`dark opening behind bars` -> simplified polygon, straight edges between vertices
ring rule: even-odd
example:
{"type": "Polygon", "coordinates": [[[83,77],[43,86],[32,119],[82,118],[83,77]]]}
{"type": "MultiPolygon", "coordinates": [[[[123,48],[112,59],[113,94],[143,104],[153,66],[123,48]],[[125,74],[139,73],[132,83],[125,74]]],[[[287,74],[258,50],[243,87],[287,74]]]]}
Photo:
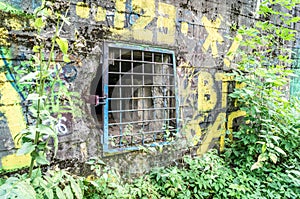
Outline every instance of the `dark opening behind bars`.
{"type": "Polygon", "coordinates": [[[107,47],[108,54],[107,61],[108,68],[107,73],[107,106],[107,111],[103,111],[107,116],[107,122],[103,124],[108,127],[104,131],[104,144],[107,144],[107,151],[118,151],[135,148],[141,145],[150,145],[156,143],[164,143],[177,132],[177,123],[175,86],[174,55],[170,53],[152,51],[151,49],[144,50],[118,47],[107,47]]]}

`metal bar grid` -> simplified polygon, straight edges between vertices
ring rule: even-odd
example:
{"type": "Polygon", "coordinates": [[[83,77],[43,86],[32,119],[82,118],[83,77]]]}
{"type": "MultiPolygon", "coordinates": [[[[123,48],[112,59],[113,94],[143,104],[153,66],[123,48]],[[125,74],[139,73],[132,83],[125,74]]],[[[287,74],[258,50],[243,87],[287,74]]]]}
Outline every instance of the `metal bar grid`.
{"type": "MultiPolygon", "coordinates": [[[[163,133],[160,131],[150,131],[146,132],[143,132],[144,136],[145,135],[149,134],[147,135],[153,135],[155,133],[163,133]]],[[[139,133],[134,133],[130,134],[125,135],[127,136],[137,136],[142,134],[139,133]]],[[[114,136],[110,136],[110,138],[116,138],[120,137],[120,135],[116,135],[114,136]]],[[[172,130],[169,131],[171,132],[176,132],[176,129],[172,129],[172,130]]]]}
{"type": "Polygon", "coordinates": [[[144,109],[132,109],[128,110],[116,111],[108,111],[108,113],[113,113],[124,112],[128,112],[143,111],[148,111],[163,110],[176,110],[176,107],[169,107],[165,108],[159,108],[153,109],[155,108],[150,109],[152,108],[144,109]]]}
{"type": "Polygon", "coordinates": [[[138,47],[129,45],[117,44],[108,44],[104,52],[108,53],[106,65],[107,64],[107,80],[104,84],[108,87],[107,95],[106,112],[108,121],[103,124],[107,126],[104,129],[104,152],[122,151],[132,149],[136,149],[136,144],[145,145],[153,145],[162,144],[167,142],[166,133],[174,135],[177,131],[178,107],[175,85],[176,72],[174,55],[173,51],[144,47],[138,47]]]}
{"type": "Polygon", "coordinates": [[[110,59],[110,61],[126,62],[139,63],[150,64],[154,64],[152,63],[159,65],[166,65],[173,66],[173,64],[171,63],[163,63],[152,61],[146,61],[140,60],[142,61],[137,60],[133,60],[127,59],[129,60],[123,59],[110,59]]]}
{"type": "Polygon", "coordinates": [[[109,72],[109,74],[119,74],[124,75],[128,74],[133,75],[139,75],[148,76],[146,75],[151,76],[149,75],[154,76],[165,76],[169,77],[167,76],[174,77],[174,75],[172,74],[163,74],[165,75],[161,74],[149,73],[133,73],[119,72],[109,72]]]}
{"type": "MultiPolygon", "coordinates": [[[[161,85],[108,85],[108,87],[159,87],[163,85],[161,85]]],[[[164,85],[164,87],[173,87],[176,85],[164,85]]]]}
{"type": "MultiPolygon", "coordinates": [[[[127,134],[122,136],[110,136],[109,139],[109,145],[112,146],[111,149],[116,148],[137,146],[136,147],[142,146],[146,144],[160,143],[164,142],[168,142],[167,138],[166,133],[161,132],[157,131],[152,131],[154,132],[147,132],[131,134],[127,134]],[[123,143],[119,144],[119,143],[121,139],[123,143]]],[[[176,130],[172,130],[171,133],[176,134],[176,130]]]]}
{"type": "MultiPolygon", "coordinates": [[[[128,98],[124,97],[125,98],[107,98],[110,100],[131,100],[129,99],[134,100],[147,99],[151,99],[154,97],[132,97],[128,98]]],[[[156,98],[175,98],[175,96],[156,96],[156,98]]]]}
{"type": "Polygon", "coordinates": [[[134,121],[128,122],[122,122],[116,123],[118,122],[114,123],[109,123],[108,126],[122,125],[129,124],[142,123],[153,122],[160,121],[158,122],[165,121],[171,121],[177,119],[175,118],[170,118],[168,119],[163,119],[147,120],[134,121]]]}

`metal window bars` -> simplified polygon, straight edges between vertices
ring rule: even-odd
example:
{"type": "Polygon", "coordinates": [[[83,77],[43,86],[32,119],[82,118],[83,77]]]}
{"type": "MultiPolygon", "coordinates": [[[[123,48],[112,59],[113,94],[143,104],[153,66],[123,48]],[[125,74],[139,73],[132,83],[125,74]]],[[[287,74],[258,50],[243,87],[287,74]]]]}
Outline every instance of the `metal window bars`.
{"type": "Polygon", "coordinates": [[[104,134],[104,152],[113,152],[134,149],[142,145],[150,145],[166,143],[170,137],[174,136],[177,130],[178,109],[176,83],[175,79],[176,75],[176,71],[173,51],[161,49],[140,47],[120,44],[107,44],[105,50],[106,55],[104,62],[104,91],[107,96],[106,103],[104,107],[104,134]]]}

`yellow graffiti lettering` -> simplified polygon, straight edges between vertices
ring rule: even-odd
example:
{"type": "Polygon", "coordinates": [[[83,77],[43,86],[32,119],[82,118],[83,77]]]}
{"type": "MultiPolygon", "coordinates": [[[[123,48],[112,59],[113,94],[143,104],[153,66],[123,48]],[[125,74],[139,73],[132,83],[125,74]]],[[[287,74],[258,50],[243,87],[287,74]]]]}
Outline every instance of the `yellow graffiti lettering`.
{"type": "Polygon", "coordinates": [[[216,81],[222,81],[222,108],[226,108],[227,107],[227,103],[228,89],[228,83],[229,81],[233,81],[233,77],[231,76],[229,76],[223,73],[216,73],[215,75],[216,81]]]}
{"type": "Polygon", "coordinates": [[[186,37],[188,33],[188,23],[186,22],[181,22],[181,33],[185,35],[186,37]]]}
{"type": "Polygon", "coordinates": [[[89,18],[90,14],[90,9],[89,7],[86,3],[82,2],[78,2],[76,6],[76,13],[79,17],[84,18],[89,18]]]}
{"type": "Polygon", "coordinates": [[[216,107],[217,99],[217,94],[214,88],[214,82],[213,78],[211,74],[207,72],[201,72],[198,77],[198,111],[208,111],[214,109],[215,105],[216,107]]]}
{"type": "Polygon", "coordinates": [[[233,133],[232,135],[233,127],[233,123],[234,119],[245,116],[246,114],[246,112],[241,110],[239,110],[234,112],[233,112],[229,114],[228,119],[227,130],[231,131],[230,132],[229,137],[232,141],[233,139],[233,133]]]}
{"type": "MultiPolygon", "coordinates": [[[[23,116],[22,109],[20,105],[20,98],[18,94],[8,81],[6,78],[5,73],[0,73],[0,92],[2,95],[0,101],[1,107],[0,105],[0,110],[4,115],[6,119],[11,135],[14,140],[15,148],[21,147],[17,140],[17,135],[21,130],[25,129],[25,124],[23,116]]],[[[24,166],[29,165],[30,161],[30,156],[17,156],[14,154],[1,158],[3,169],[11,169],[18,168],[24,166]]],[[[0,60],[0,66],[3,67],[4,65],[3,60],[0,60]]]]}
{"type": "Polygon", "coordinates": [[[126,4],[126,0],[116,0],[115,9],[116,7],[116,12],[114,18],[114,27],[117,29],[122,29],[124,28],[126,17],[125,19],[126,4]]]}
{"type": "Polygon", "coordinates": [[[210,47],[212,52],[213,57],[217,57],[218,55],[218,51],[217,42],[220,43],[224,42],[223,38],[219,32],[218,34],[218,30],[221,24],[221,22],[223,19],[221,16],[219,17],[214,21],[209,21],[205,15],[203,18],[202,16],[202,23],[204,24],[205,28],[208,33],[208,35],[203,45],[203,51],[207,52],[210,47]]]}
{"type": "Polygon", "coordinates": [[[194,146],[197,145],[200,140],[202,133],[202,131],[199,124],[200,123],[204,121],[204,116],[199,116],[199,118],[196,117],[198,116],[193,116],[191,121],[188,122],[185,127],[184,132],[186,133],[186,137],[189,143],[190,143],[194,146]]]}
{"type": "Polygon", "coordinates": [[[176,10],[175,6],[168,4],[159,2],[158,12],[159,14],[157,22],[158,31],[157,34],[157,40],[158,42],[172,44],[175,40],[175,30],[176,24],[175,20],[176,14],[176,10]]]}
{"type": "Polygon", "coordinates": [[[234,54],[237,50],[239,46],[242,39],[242,35],[238,34],[234,40],[228,52],[226,57],[224,59],[224,64],[228,67],[230,66],[232,59],[233,61],[234,55],[234,54]]]}
{"type": "Polygon", "coordinates": [[[207,131],[206,136],[203,140],[202,144],[200,146],[197,150],[197,154],[200,155],[204,153],[208,150],[210,145],[212,144],[212,140],[215,138],[219,138],[220,136],[225,135],[225,130],[226,132],[225,125],[226,113],[219,113],[213,125],[209,127],[207,131]]]}
{"type": "Polygon", "coordinates": [[[95,17],[95,21],[105,21],[106,17],[106,10],[105,9],[101,7],[97,7],[97,11],[95,17]]]}
{"type": "Polygon", "coordinates": [[[125,14],[126,8],[126,0],[115,0],[116,2],[115,6],[116,10],[114,17],[114,27],[110,28],[110,31],[115,34],[124,38],[129,38],[131,32],[127,29],[125,29],[125,24],[126,18],[125,14]]]}
{"type": "Polygon", "coordinates": [[[8,30],[4,28],[0,28],[0,45],[3,46],[8,46],[11,44],[7,42],[8,34],[8,30]]]}
{"type": "Polygon", "coordinates": [[[11,18],[6,21],[6,25],[10,27],[14,30],[21,30],[23,26],[22,22],[20,21],[21,20],[14,17],[13,17],[11,18]]]}
{"type": "Polygon", "coordinates": [[[155,18],[155,1],[153,0],[134,0],[132,1],[133,11],[136,13],[141,13],[142,9],[144,12],[132,26],[133,36],[135,39],[147,41],[152,41],[153,39],[153,33],[151,30],[147,30],[145,29],[148,24],[155,18]]]}
{"type": "Polygon", "coordinates": [[[11,154],[11,155],[6,156],[1,159],[2,167],[2,169],[7,170],[15,169],[25,167],[30,165],[30,162],[31,158],[30,154],[25,155],[21,155],[19,156],[15,154],[11,154]]]}

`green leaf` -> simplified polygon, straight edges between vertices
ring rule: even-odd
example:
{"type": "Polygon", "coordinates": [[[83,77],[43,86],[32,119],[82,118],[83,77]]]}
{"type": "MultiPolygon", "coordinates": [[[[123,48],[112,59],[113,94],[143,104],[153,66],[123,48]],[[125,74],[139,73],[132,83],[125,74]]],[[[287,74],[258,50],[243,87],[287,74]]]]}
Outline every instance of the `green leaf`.
{"type": "Polygon", "coordinates": [[[21,83],[23,83],[27,81],[31,81],[32,79],[36,79],[36,78],[39,73],[40,72],[32,72],[30,73],[29,73],[21,78],[19,81],[21,83]]]}
{"type": "Polygon", "coordinates": [[[33,52],[38,53],[40,49],[40,46],[34,46],[33,48],[33,52]]]}
{"type": "Polygon", "coordinates": [[[288,22],[285,22],[289,25],[291,23],[295,23],[299,21],[300,21],[300,17],[294,17],[292,18],[286,21],[288,22]]]}
{"type": "Polygon", "coordinates": [[[262,146],[262,153],[264,153],[266,151],[267,147],[266,143],[265,142],[262,146]]]}
{"type": "Polygon", "coordinates": [[[64,22],[68,25],[72,25],[71,24],[68,18],[67,18],[62,15],[60,15],[60,16],[63,21],[64,22]]]}
{"type": "Polygon", "coordinates": [[[57,186],[56,187],[56,194],[59,199],[66,199],[65,195],[61,189],[57,186]]]}
{"type": "Polygon", "coordinates": [[[68,176],[68,180],[70,181],[71,187],[73,191],[75,196],[76,196],[77,199],[81,199],[83,196],[82,190],[81,189],[78,183],[76,183],[76,182],[72,176],[68,176]]]}
{"type": "Polygon", "coordinates": [[[48,165],[49,163],[49,162],[46,157],[46,154],[41,151],[41,152],[38,153],[38,156],[36,156],[36,160],[35,158],[37,164],[42,165],[48,165]]]}
{"type": "Polygon", "coordinates": [[[51,188],[47,188],[46,190],[45,188],[45,193],[48,199],[53,199],[54,197],[53,190],[51,188]]]}
{"type": "Polygon", "coordinates": [[[39,94],[33,93],[32,93],[28,95],[26,99],[27,100],[31,100],[36,101],[40,99],[44,99],[47,97],[45,96],[39,96],[39,94]]]}
{"type": "Polygon", "coordinates": [[[279,153],[283,154],[282,155],[286,156],[288,155],[284,152],[286,151],[284,151],[279,147],[275,147],[274,149],[279,153]]]}
{"type": "Polygon", "coordinates": [[[274,163],[276,164],[277,162],[277,156],[275,154],[271,153],[269,153],[269,156],[270,158],[273,162],[274,163]]]}
{"type": "Polygon", "coordinates": [[[58,136],[56,132],[51,128],[48,126],[44,125],[40,125],[39,130],[43,136],[44,135],[51,137],[52,139],[53,137],[54,143],[54,156],[56,155],[58,148],[58,136]]]}
{"type": "Polygon", "coordinates": [[[262,153],[264,154],[260,154],[258,157],[258,162],[263,162],[267,160],[267,158],[266,154],[262,153]]]}
{"type": "Polygon", "coordinates": [[[35,145],[31,142],[25,142],[27,143],[23,143],[20,149],[17,150],[17,155],[21,155],[28,154],[35,150],[36,145],[35,145]]]}
{"type": "Polygon", "coordinates": [[[251,170],[254,170],[262,167],[263,166],[261,162],[257,162],[252,165],[251,170]]]}
{"type": "Polygon", "coordinates": [[[36,197],[36,193],[33,188],[29,182],[29,179],[23,180],[21,180],[15,177],[9,177],[4,184],[0,186],[0,198],[4,198],[11,199],[9,198],[26,199],[35,199],[36,197]]]}
{"type": "Polygon", "coordinates": [[[39,17],[35,19],[34,26],[39,29],[40,29],[45,26],[45,23],[44,23],[42,18],[40,17],[39,17]]]}
{"type": "Polygon", "coordinates": [[[62,38],[58,38],[57,37],[56,42],[58,45],[60,49],[63,53],[63,54],[67,54],[68,48],[68,43],[67,39],[62,38]]]}
{"type": "Polygon", "coordinates": [[[66,186],[64,190],[63,191],[63,192],[65,195],[67,199],[73,199],[73,197],[74,199],[73,194],[69,185],[67,186],[66,186]]]}
{"type": "Polygon", "coordinates": [[[287,173],[291,173],[297,175],[300,179],[300,171],[296,170],[288,170],[287,173]]]}
{"type": "Polygon", "coordinates": [[[55,131],[53,130],[48,126],[44,125],[40,125],[39,128],[40,133],[43,133],[41,134],[51,136],[55,135],[55,131]]]}
{"type": "Polygon", "coordinates": [[[67,63],[71,62],[71,61],[68,55],[64,54],[63,57],[63,61],[67,63]]]}

